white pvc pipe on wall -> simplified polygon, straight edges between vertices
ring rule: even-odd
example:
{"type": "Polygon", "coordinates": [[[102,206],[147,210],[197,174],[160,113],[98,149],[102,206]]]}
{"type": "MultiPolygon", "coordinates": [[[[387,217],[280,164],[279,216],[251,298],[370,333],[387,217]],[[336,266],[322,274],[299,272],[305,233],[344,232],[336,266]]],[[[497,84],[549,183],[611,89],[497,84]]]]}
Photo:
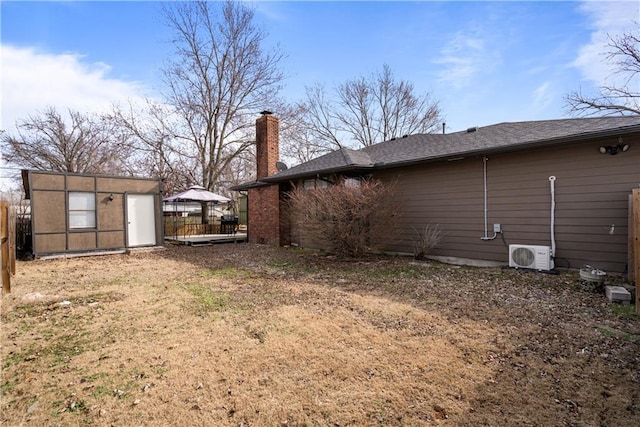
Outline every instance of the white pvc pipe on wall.
{"type": "Polygon", "coordinates": [[[556,248],[555,235],[555,184],[556,176],[550,176],[549,179],[550,183],[551,199],[551,212],[550,229],[551,235],[551,257],[555,257],[556,248]]]}
{"type": "Polygon", "coordinates": [[[483,156],[483,178],[484,200],[484,235],[480,240],[494,240],[497,236],[497,232],[494,232],[493,236],[489,237],[488,234],[488,199],[487,176],[487,162],[488,158],[483,156]]]}

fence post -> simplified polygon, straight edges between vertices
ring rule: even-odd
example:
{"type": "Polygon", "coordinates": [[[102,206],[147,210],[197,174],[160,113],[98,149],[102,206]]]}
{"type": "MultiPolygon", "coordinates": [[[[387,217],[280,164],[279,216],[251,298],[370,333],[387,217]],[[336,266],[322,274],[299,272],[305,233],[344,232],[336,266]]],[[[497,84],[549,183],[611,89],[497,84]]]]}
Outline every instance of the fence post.
{"type": "Polygon", "coordinates": [[[12,270],[12,263],[10,253],[9,205],[8,201],[0,201],[0,213],[1,217],[0,224],[1,248],[1,268],[3,295],[9,293],[11,289],[10,282],[12,270]]]}
{"type": "Polygon", "coordinates": [[[10,275],[14,276],[16,272],[16,250],[17,234],[16,236],[17,228],[17,211],[15,207],[9,207],[8,221],[9,221],[8,233],[9,241],[10,275]]]}

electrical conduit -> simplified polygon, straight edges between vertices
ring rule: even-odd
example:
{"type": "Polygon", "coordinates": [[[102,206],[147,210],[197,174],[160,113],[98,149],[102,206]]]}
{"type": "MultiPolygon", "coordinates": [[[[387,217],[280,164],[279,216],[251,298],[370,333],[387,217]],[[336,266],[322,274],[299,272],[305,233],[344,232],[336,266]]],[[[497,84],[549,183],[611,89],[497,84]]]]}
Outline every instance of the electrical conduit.
{"type": "Polygon", "coordinates": [[[484,200],[484,235],[480,240],[494,240],[497,236],[497,232],[494,232],[493,236],[489,237],[488,234],[488,200],[487,195],[488,191],[487,186],[487,162],[488,158],[483,156],[483,178],[484,200]]]}
{"type": "Polygon", "coordinates": [[[550,176],[549,179],[550,183],[551,201],[551,217],[550,222],[551,244],[551,255],[552,259],[555,258],[556,249],[555,234],[555,184],[556,176],[550,176]]]}

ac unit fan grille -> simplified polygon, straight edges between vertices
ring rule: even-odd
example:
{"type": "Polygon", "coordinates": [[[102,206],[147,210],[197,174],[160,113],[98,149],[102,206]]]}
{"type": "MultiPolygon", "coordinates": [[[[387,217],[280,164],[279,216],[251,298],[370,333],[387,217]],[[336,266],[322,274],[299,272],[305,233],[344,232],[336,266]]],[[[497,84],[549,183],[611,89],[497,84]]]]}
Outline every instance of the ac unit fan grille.
{"type": "Polygon", "coordinates": [[[527,248],[520,247],[513,250],[512,254],[512,258],[515,263],[520,266],[528,266],[534,264],[535,260],[535,253],[531,249],[527,248]]]}

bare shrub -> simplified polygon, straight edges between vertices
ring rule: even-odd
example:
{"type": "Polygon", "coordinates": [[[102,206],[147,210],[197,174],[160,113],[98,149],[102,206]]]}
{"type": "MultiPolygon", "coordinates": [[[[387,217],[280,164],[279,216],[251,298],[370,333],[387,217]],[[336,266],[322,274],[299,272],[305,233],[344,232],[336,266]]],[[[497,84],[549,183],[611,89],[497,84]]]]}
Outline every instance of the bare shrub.
{"type": "Polygon", "coordinates": [[[413,244],[414,258],[418,260],[423,260],[431,251],[439,246],[443,239],[444,233],[438,224],[427,224],[424,228],[418,232],[413,244]]]}
{"type": "MultiPolygon", "coordinates": [[[[292,220],[302,235],[339,256],[346,257],[355,257],[374,250],[380,249],[386,237],[392,234],[392,220],[399,206],[394,199],[395,184],[385,184],[375,179],[363,179],[356,185],[346,185],[342,183],[323,188],[307,189],[296,186],[289,195],[289,207],[292,220]]],[[[354,184],[351,179],[348,184],[354,184]]]]}

